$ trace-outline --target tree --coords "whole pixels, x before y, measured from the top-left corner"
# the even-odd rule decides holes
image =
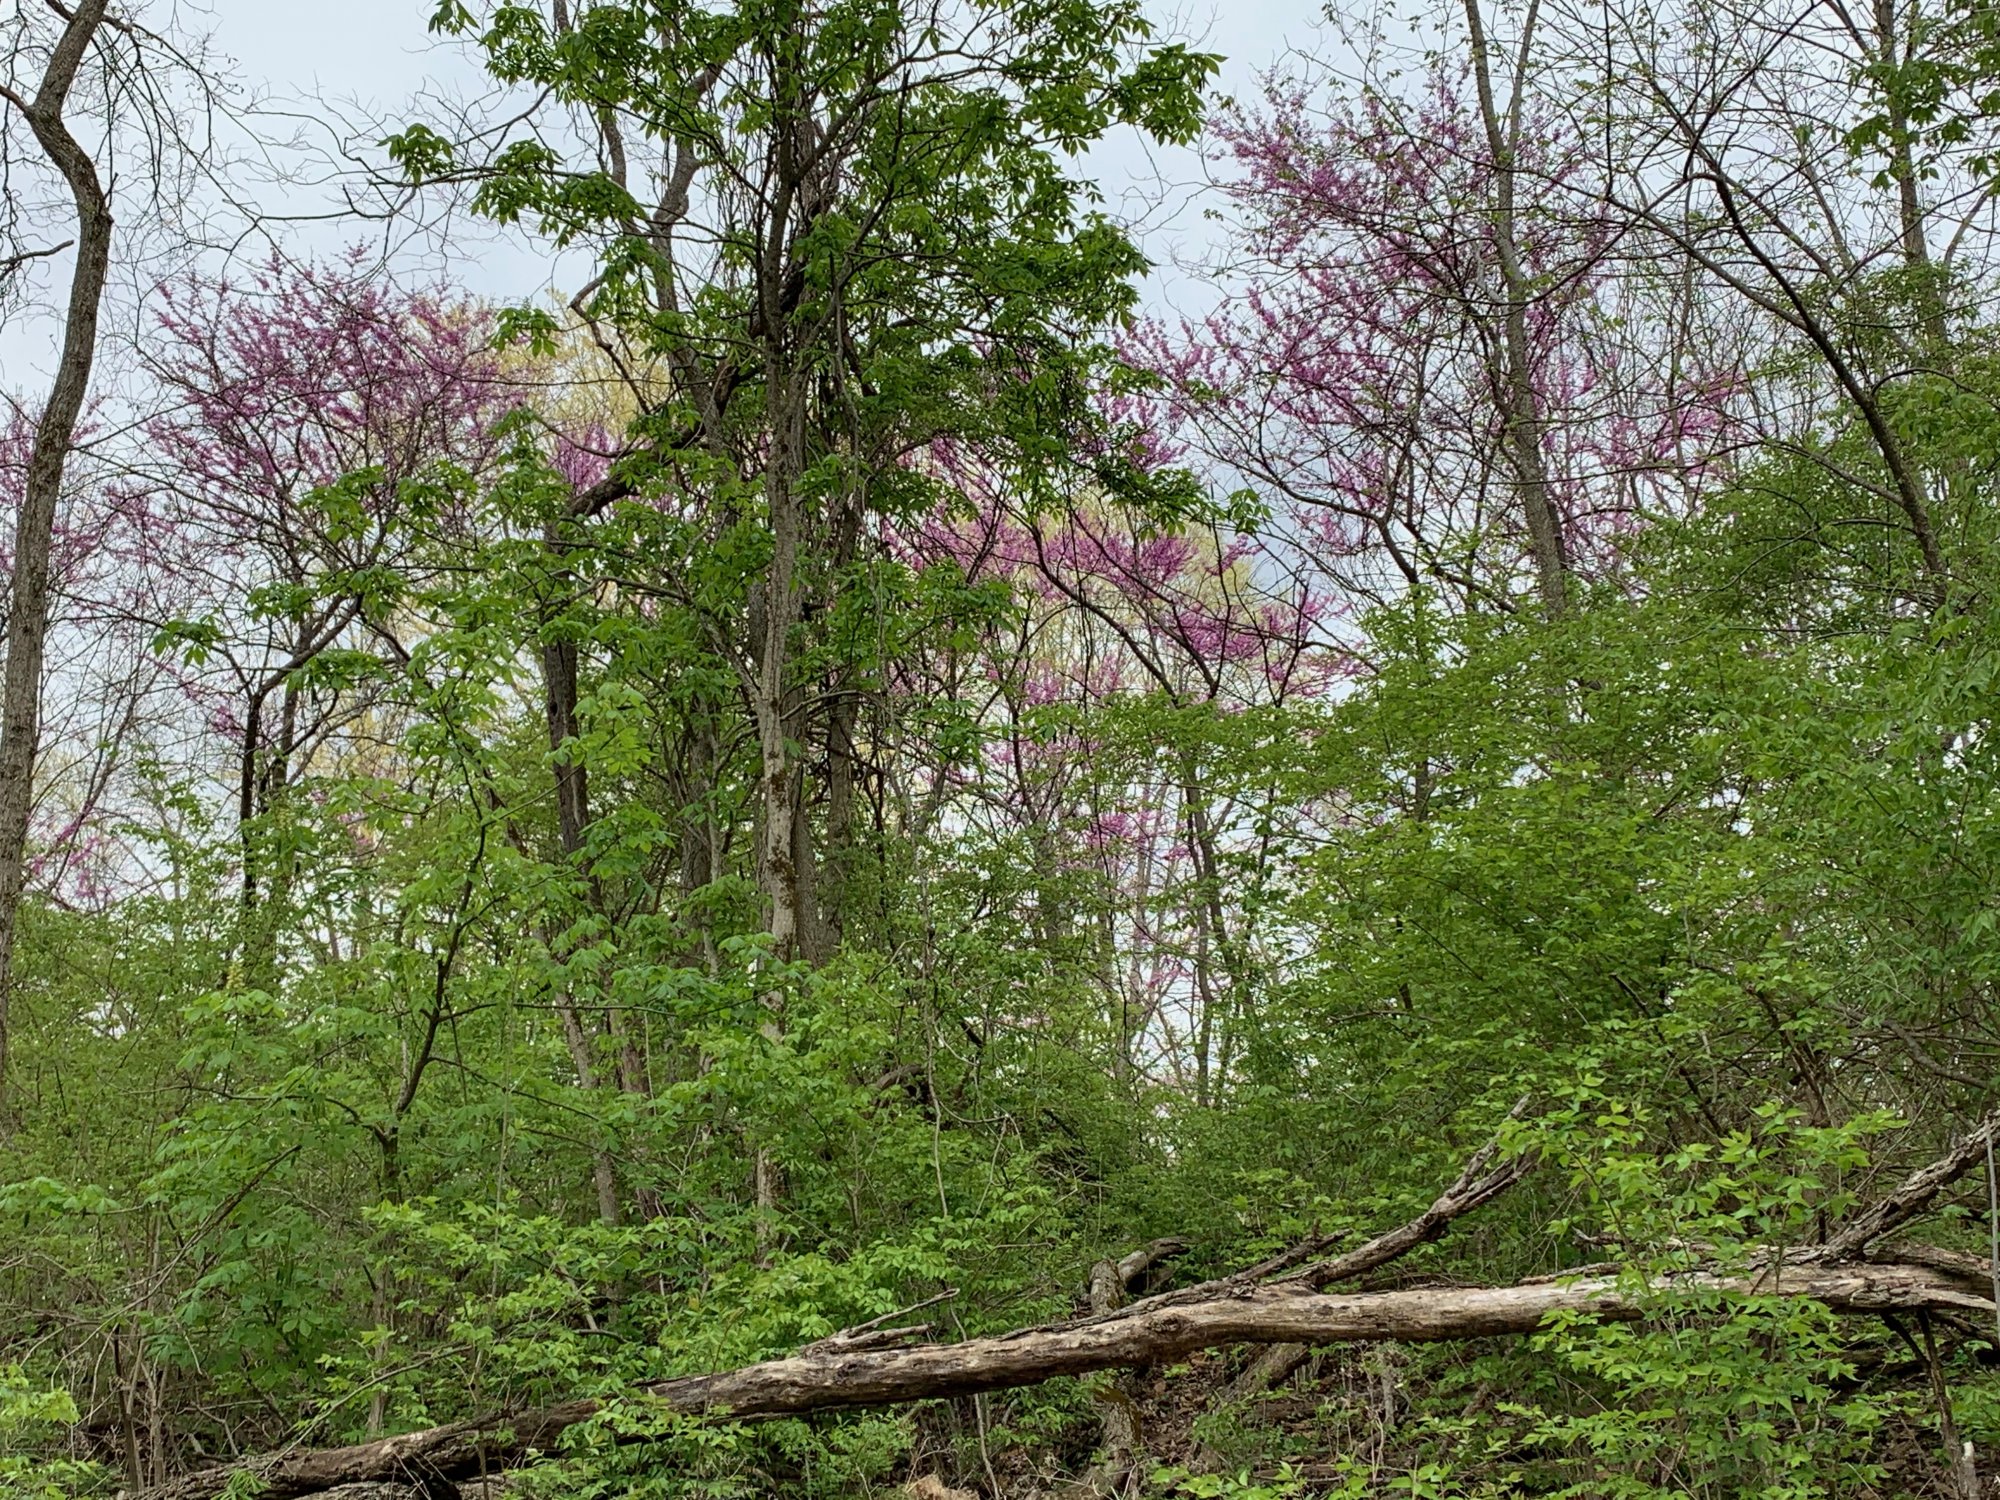
[[[73,7],[17,8],[8,23],[0,102],[4,102],[9,186],[6,228],[12,253],[0,258],[0,278],[9,297],[26,298],[29,272],[40,260],[67,261],[67,292],[55,314],[57,355],[45,395],[28,403],[35,425],[12,536],[4,687],[0,687],[0,1091],[5,1089],[11,997],[42,721],[41,693],[52,610],[51,548],[73,486],[69,483],[99,352],[99,326],[111,273],[115,205],[128,214],[127,235],[149,218],[172,228],[205,151],[198,109],[192,126],[182,118],[176,87],[192,79],[197,100],[213,106],[197,56],[175,40],[93,1]]]
[[[106,0],[85,0],[65,16],[52,46],[17,31],[8,84],[0,96],[28,128],[50,168],[61,176],[72,198],[75,237],[73,266],[57,369],[38,420],[12,547],[5,678],[0,693],[0,1091],[6,1086],[8,1023],[16,930],[26,871],[26,845],[32,800],[44,648],[50,610],[50,548],[70,450],[83,410],[96,353],[97,323],[110,265],[112,222],[110,204],[94,161],[73,132],[67,116],[80,71],[108,28]],[[39,56],[40,76],[29,96],[19,90],[23,73]]]
[[[557,242],[597,245],[602,270],[577,305],[607,347],[628,347],[665,380],[634,425],[635,445],[608,476],[549,517],[549,547],[558,557],[590,545],[589,520],[623,498],[676,491],[697,496],[714,537],[753,524],[761,551],[713,645],[739,679],[758,744],[756,864],[775,964],[828,957],[831,924],[821,914],[804,747],[824,744],[832,839],[846,839],[855,669],[836,654],[803,678],[810,618],[839,618],[869,516],[939,504],[935,488],[903,462],[949,433],[979,443],[1029,487],[1046,486],[1085,420],[1085,374],[1102,353],[1094,334],[1130,306],[1138,253],[1101,217],[1083,212],[1059,157],[1117,124],[1181,139],[1195,128],[1197,89],[1214,62],[1176,46],[1142,49],[1147,24],[1127,4],[985,5],[966,12],[863,0],[830,8],[710,11],[678,6],[495,7],[482,29],[462,6],[441,13],[448,30],[478,35],[496,79],[541,90],[592,136],[593,164],[578,170],[540,139],[522,136],[464,167],[440,135],[418,126],[391,148],[414,177],[476,179],[475,206],[503,220],[534,218]],[[543,661],[551,745],[574,740],[582,667],[568,629],[553,613]],[[565,851],[579,856],[589,807],[585,768],[564,755],[557,772]],[[776,1183],[760,1157],[758,1198],[775,1203]],[[769,1027],[782,1024],[782,997],[772,988]]]
[[[1220,304],[1189,324],[1144,317],[1136,241],[1095,214],[1079,151],[1105,130],[1192,131],[1207,61],[1154,43],[1123,1],[619,3],[442,11],[508,94],[489,113],[396,136],[401,183],[556,239],[591,271],[571,303],[501,309],[361,256],[169,277],[132,378],[79,421],[51,544],[50,706],[121,645],[137,660],[101,749],[49,706],[13,1039],[16,1119],[0,1184],[0,1447],[0,1492],[288,1493],[431,1500],[500,1468],[550,1495],[1050,1493],[1737,1496],[1974,1493],[1997,1419],[1987,1173],[2000,1049],[1999,671],[2000,373],[1980,311],[1992,202],[1964,201],[1913,114],[1903,154],[1848,129],[1879,106],[1877,65],[1943,44],[1918,11],[1764,25],[1696,1],[1661,13],[1443,8],[1444,55],[1401,70],[1384,31],[1350,83],[1311,63],[1213,124]],[[1946,567],[1932,570],[1889,468],[1892,448],[1920,483]],[[0,444],[0,503],[26,479],[32,412]]]
[[[759,864],[778,958],[799,950],[812,869],[795,751],[813,737],[793,670],[805,602],[823,599],[850,558],[862,512],[918,502],[896,463],[952,429],[1002,445],[1001,462],[1047,463],[1055,444],[1016,425],[1028,417],[1072,423],[1077,376],[1091,356],[1088,332],[1128,305],[1136,255],[1104,221],[1080,214],[1057,157],[1117,122],[1183,137],[1195,124],[1193,88],[1213,64],[1173,46],[1126,57],[1147,29],[1134,10],[1076,6],[1031,14],[997,6],[960,16],[874,3],[825,11],[722,14],[601,4],[545,17],[522,6],[499,6],[480,35],[496,78],[537,87],[596,127],[595,170],[568,169],[549,147],[517,139],[479,169],[477,205],[503,219],[533,216],[557,239],[601,242],[605,268],[580,305],[593,321],[665,366],[669,390],[647,406],[636,449],[608,479],[577,497],[580,519],[635,491],[675,481],[713,494],[719,510],[757,506],[769,549],[746,620],[757,628],[733,647],[757,723],[761,786]],[[397,154],[420,177],[454,170],[437,136],[420,129],[399,138]],[[471,13],[452,10],[449,28],[471,34]]]
[[[427,581],[424,541],[466,525],[460,492],[497,460],[500,419],[527,394],[492,349],[492,318],[480,309],[431,291],[401,289],[369,271],[357,251],[340,264],[293,264],[274,257],[244,285],[194,276],[163,289],[157,336],[144,361],[165,408],[145,424],[150,450],[137,477],[159,511],[160,547],[172,549],[180,593],[156,604],[152,627],[188,661],[183,690],[238,742],[235,796],[242,906],[253,913],[260,887],[257,820],[277,808],[291,769],[370,703],[369,684],[326,669],[340,653],[373,648],[406,659],[398,611]]]
[[[1628,345],[1619,332],[1630,297],[1624,219],[1591,200],[1589,139],[1541,102],[1523,76],[1498,104],[1483,41],[1469,70],[1439,60],[1413,84],[1317,94],[1304,79],[1273,83],[1262,108],[1221,118],[1213,146],[1242,229],[1217,312],[1178,327],[1148,326],[1135,353],[1165,383],[1161,415],[1223,483],[1246,481],[1355,608],[1417,589],[1440,591],[1470,607],[1514,609],[1522,562],[1545,613],[1560,614],[1574,573],[1598,573],[1640,513],[1689,505],[1721,436],[1734,377],[1727,364]]]

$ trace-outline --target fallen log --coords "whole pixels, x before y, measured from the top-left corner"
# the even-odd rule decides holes
[[[1105,1317],[950,1343],[853,1348],[831,1341],[799,1354],[729,1371],[667,1379],[631,1393],[666,1412],[740,1418],[786,1417],[965,1396],[1178,1358],[1230,1344],[1329,1344],[1359,1341],[1443,1341],[1533,1333],[1554,1313],[1579,1312],[1622,1321],[1643,1317],[1651,1299],[1614,1277],[1596,1276],[1494,1287],[1445,1287],[1329,1295],[1299,1281],[1262,1284],[1203,1300],[1147,1299]],[[443,1490],[448,1481],[506,1470],[553,1448],[563,1432],[603,1410],[601,1401],[584,1400],[515,1415],[463,1422],[342,1448],[288,1453],[200,1472],[131,1494],[129,1500],[214,1500],[240,1470],[255,1474],[263,1500],[297,1500],[349,1484],[396,1481]],[[1991,1317],[1995,1307],[1966,1276],[1949,1268],[1901,1263],[1812,1263],[1769,1264],[1738,1275],[1691,1271],[1654,1289],[1772,1295],[1815,1300],[1844,1312],[1964,1310]]]

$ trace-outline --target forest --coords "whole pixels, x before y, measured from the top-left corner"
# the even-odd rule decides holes
[[[0,50],[0,1500],[1476,1500],[1991,1499],[2000,1468],[2000,2],[1962,0],[1336,0],[1286,16],[1283,52],[1232,58],[1257,8],[1203,19],[1128,0],[402,0],[460,79],[378,110],[261,100],[231,64],[236,1],[8,0]],[[499,297],[469,269],[505,244],[545,291]]]

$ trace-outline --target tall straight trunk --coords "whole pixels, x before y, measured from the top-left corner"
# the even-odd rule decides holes
[[[755,869],[765,904],[773,967],[814,956],[813,853],[805,808],[802,754],[811,707],[795,677],[792,635],[802,616],[799,570],[808,557],[808,502],[804,487],[816,372],[801,348],[799,310],[807,281],[800,245],[827,204],[822,128],[813,112],[816,86],[801,63],[799,44],[808,22],[796,0],[783,0],[774,15],[776,38],[760,55],[768,70],[771,131],[766,162],[770,197],[761,205],[748,331],[761,345],[763,401],[760,473],[772,550],[749,618],[749,686],[759,757]],[[782,1170],[767,1146],[754,1148],[752,1192],[760,1216],[759,1257],[772,1249],[775,1210],[783,1197]],[[775,978],[761,990],[763,1037],[774,1045],[784,1037],[786,999]]]
[[[768,913],[773,959],[782,964],[800,956],[811,875],[797,743],[805,739],[805,703],[793,684],[792,634],[800,618],[799,570],[807,547],[804,477],[814,372],[795,347],[794,317],[804,290],[804,269],[797,263],[798,243],[822,207],[821,186],[814,179],[819,127],[812,113],[812,93],[789,38],[774,45],[768,55],[774,130],[768,166],[773,187],[762,228],[751,314],[752,331],[761,336],[765,399],[762,482],[772,549],[763,580],[761,620],[752,620],[756,658],[752,692],[760,759],[757,869]],[[776,990],[767,993],[768,1029],[783,1025]],[[804,24],[800,8],[789,0],[779,10],[792,27]]]
[[[800,705],[789,684],[791,635],[798,617],[797,574],[804,525],[795,478],[804,417],[791,384],[774,371],[772,381],[773,416],[770,457],[764,483],[773,551],[763,580],[761,624],[754,688],[759,751],[758,873],[767,910],[774,960],[785,963],[797,956],[802,930],[800,808],[802,794],[793,737],[803,726],[791,722]]]
[[[804,527],[796,479],[803,448],[804,408],[802,393],[786,375],[780,334],[769,339],[771,431],[765,490],[773,552],[763,582],[761,632],[753,691],[760,760],[757,871],[767,908],[772,963],[782,965],[800,956],[811,850],[803,829],[802,782],[794,749],[792,716],[801,706],[789,687],[791,634],[798,615],[796,575]],[[752,1188],[755,1206],[767,1215],[776,1209],[784,1192],[780,1167],[767,1148],[758,1147],[753,1157]],[[783,991],[775,983],[764,990],[762,1034],[774,1044],[782,1038],[785,1020]]]
[[[1884,92],[1889,129],[1890,173],[1897,187],[1901,250],[1907,269],[1927,270],[1931,264],[1910,138],[1911,124],[1901,89],[1893,86]],[[1892,72],[1901,71],[1911,60],[1902,40],[1895,0],[1874,0],[1877,53],[1875,63]]]
[[[1136,1047],[1144,1033],[1160,1016],[1160,1002],[1156,994],[1149,998],[1145,964],[1153,924],[1149,919],[1154,895],[1151,884],[1154,870],[1152,841],[1142,837],[1137,843],[1129,916],[1134,936],[1125,966],[1119,1002],[1119,1077],[1136,1077],[1142,1074]]]
[[[818,938],[823,951],[815,959],[822,962],[837,948],[845,929],[850,896],[849,883],[855,876],[855,814],[858,760],[854,738],[859,713],[853,691],[837,677],[827,716],[827,768],[824,848],[820,865]]]
[[[565,857],[575,860],[582,854],[584,832],[589,822],[586,770],[562,748],[578,734],[579,652],[573,640],[550,640],[543,645],[542,652],[546,723],[550,749],[554,757],[553,772],[560,844]]]
[[[798,238],[811,230],[818,194],[810,184],[818,135],[811,94],[792,44],[804,20],[795,4],[780,5],[788,35],[768,51],[773,130],[768,163],[772,188],[761,231],[751,314],[752,331],[761,336],[765,392],[762,479],[772,549],[762,582],[761,619],[753,619],[754,672],[751,692],[760,753],[756,870],[766,904],[773,965],[784,965],[801,956],[812,888],[810,848],[797,743],[805,739],[806,703],[793,682],[792,633],[800,617],[799,569],[807,542],[804,481],[813,373],[794,345],[793,318],[805,287],[803,267],[796,261]],[[759,1143],[752,1154],[752,1196],[759,1214],[758,1257],[767,1257],[775,1242],[775,1211],[783,1198],[782,1168],[767,1146]],[[775,981],[763,989],[761,1034],[775,1046],[785,1034],[785,993]]]
[[[721,748],[713,720],[704,705],[697,725],[688,732],[689,772],[683,794],[687,801],[681,829],[680,885],[685,908],[696,931],[696,939],[689,944],[688,962],[714,976],[720,962],[709,912],[693,900],[715,880],[722,844],[711,795],[720,778]]]
[[[557,994],[556,1005],[565,1040],[580,1086],[591,1093],[602,1087],[591,1042],[571,996],[565,990]],[[621,1223],[622,1217],[615,1163],[609,1151],[600,1146],[592,1149],[593,1179],[601,1223],[614,1227]]]
[[[1231,933],[1223,907],[1217,842],[1193,753],[1182,754],[1182,798],[1185,811],[1189,849],[1195,868],[1195,973],[1201,1009],[1196,1038],[1197,1104],[1206,1107],[1219,1101],[1222,1083],[1226,1082],[1229,1024],[1248,995],[1247,963],[1240,943]],[[1212,1063],[1219,1021],[1225,1061],[1218,1066]],[[1217,986],[1215,970],[1219,960],[1223,984]]]
[[[1948,334],[1942,288],[1936,283],[1926,230],[1926,218],[1911,141],[1912,124],[1901,88],[1891,86],[1884,91],[1891,177],[1896,185],[1901,254],[1906,269],[1913,274],[1921,327],[1933,357],[1943,354]],[[1907,15],[1898,15],[1896,0],[1874,0],[1876,64],[1894,76],[1914,61],[1915,25]]]
[[[1527,315],[1532,291],[1520,254],[1516,202],[1523,83],[1538,6],[1531,0],[1524,23],[1521,48],[1508,106],[1502,111],[1493,86],[1491,56],[1478,0],[1464,0],[1477,94],[1494,176],[1492,226],[1504,300],[1500,365],[1496,381],[1507,459],[1529,538],[1538,589],[1545,611],[1552,619],[1562,614],[1567,606],[1567,557],[1560,519],[1554,504],[1543,448],[1545,423],[1534,384]]]
[[[46,159],[61,173],[70,191],[75,215],[75,253],[57,372],[36,426],[21,508],[15,528],[4,685],[0,687],[0,1113],[4,1113],[16,935],[26,869],[26,847],[40,719],[40,689],[50,611],[50,558],[55,515],[95,359],[98,321],[107,279],[113,226],[109,206],[92,159],[63,120],[69,95],[86,52],[105,17],[106,0],[79,0],[67,19],[32,101],[6,91],[4,100],[23,115]]]
[[[855,736],[860,717],[859,691],[851,671],[836,669],[827,676],[825,722],[825,819],[820,853],[813,865],[814,881],[810,957],[815,964],[828,961],[840,943],[846,922],[849,883],[854,877],[855,806],[859,764]],[[844,492],[832,529],[831,564],[835,580],[844,579],[858,556],[862,503],[858,493]]]
[[[563,749],[578,731],[579,651],[574,641],[555,639],[544,642],[541,653],[548,742],[553,755],[559,844],[566,861],[580,866],[584,856],[584,835],[589,822],[587,770]],[[574,997],[565,982],[555,993],[555,1007],[580,1088],[595,1093],[603,1084],[595,1057],[592,1037],[585,1026]],[[609,1151],[600,1145],[592,1148],[593,1180],[601,1223],[615,1227],[622,1219],[615,1163]],[[552,532],[547,543],[553,551],[560,545]]]

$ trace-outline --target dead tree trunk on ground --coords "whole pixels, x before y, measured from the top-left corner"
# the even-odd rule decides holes
[[[639,1388],[634,1397],[668,1412],[738,1418],[785,1417],[973,1395],[1107,1370],[1178,1360],[1203,1349],[1243,1343],[1316,1345],[1360,1341],[1446,1341],[1533,1333],[1554,1313],[1583,1312],[1614,1321],[1643,1318],[1651,1297],[1610,1275],[1491,1288],[1431,1288],[1355,1294],[1321,1294],[1294,1284],[1263,1286],[1236,1296],[1152,1308],[1136,1302],[1127,1314],[945,1344],[881,1347],[878,1334],[826,1341],[813,1351],[725,1372],[682,1377]],[[470,1477],[511,1467],[553,1447],[561,1433],[604,1409],[602,1401],[584,1400],[508,1417],[471,1421],[337,1449],[294,1453],[243,1465],[262,1479],[261,1500],[296,1500],[346,1484],[399,1479],[415,1482]],[[1649,1290],[1715,1290],[1816,1300],[1842,1312],[1945,1310],[1991,1317],[1994,1305],[1950,1273],[1907,1264],[1787,1265],[1739,1274],[1691,1273]],[[133,1500],[215,1500],[237,1468],[214,1468],[140,1492]]]
[[[1644,1319],[1664,1294],[1708,1291],[1817,1301],[1839,1312],[1969,1312],[1984,1320],[1995,1316],[1984,1262],[1922,1247],[1891,1248],[1879,1262],[1864,1259],[1876,1240],[1918,1215],[1966,1167],[2000,1120],[1990,1115],[1948,1156],[1913,1174],[1824,1245],[1728,1270],[1700,1269],[1647,1281],[1600,1272],[1496,1287],[1436,1287],[1342,1294],[1319,1291],[1348,1266],[1435,1238],[1464,1207],[1441,1213],[1440,1204],[1487,1201],[1523,1170],[1518,1162],[1487,1171],[1495,1147],[1484,1148],[1440,1200],[1410,1223],[1334,1260],[1312,1261],[1323,1245],[1313,1240],[1242,1274],[1068,1321],[954,1343],[909,1343],[930,1328],[868,1326],[833,1336],[795,1355],[723,1372],[685,1376],[636,1388],[632,1398],[666,1412],[739,1418],[786,1417],[974,1395],[1092,1373],[1179,1360],[1200,1350],[1238,1344],[1313,1346],[1364,1341],[1432,1342],[1532,1334],[1554,1313],[1578,1312],[1620,1322]],[[443,1489],[451,1480],[499,1472],[552,1449],[562,1433],[605,1408],[599,1400],[582,1400],[519,1414],[477,1419],[337,1449],[294,1452],[206,1470],[135,1493],[129,1500],[216,1500],[235,1474],[247,1469],[261,1481],[260,1500],[299,1500],[347,1485],[399,1480]]]

